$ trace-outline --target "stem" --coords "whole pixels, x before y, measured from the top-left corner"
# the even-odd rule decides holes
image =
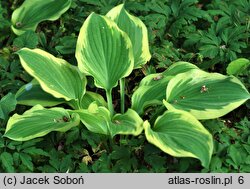
[[[120,103],[121,107],[121,113],[123,114],[125,111],[125,78],[123,78],[119,80],[120,84],[120,99],[121,105]]]
[[[106,95],[108,104],[108,108],[110,112],[111,116],[112,117],[114,113],[114,109],[112,99],[112,89],[108,90],[106,90]]]

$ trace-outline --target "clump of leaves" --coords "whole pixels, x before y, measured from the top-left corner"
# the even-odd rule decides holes
[[[91,13],[81,28],[77,42],[76,55],[78,66],[73,66],[64,60],[56,57],[42,50],[23,48],[17,52],[23,67],[35,80],[21,88],[17,94],[18,101],[30,105],[36,105],[22,115],[15,114],[9,119],[5,133],[5,136],[13,140],[24,141],[43,136],[52,131],[65,132],[78,125],[82,122],[89,131],[110,137],[110,145],[115,151],[109,158],[120,159],[119,151],[125,151],[112,145],[115,136],[128,135],[139,136],[144,129],[146,139],[164,152],[177,157],[191,157],[199,159],[204,167],[208,167],[213,149],[212,137],[198,120],[217,118],[226,114],[245,102],[250,96],[244,86],[233,76],[228,77],[215,73],[206,73],[190,63],[180,62],[170,67],[165,72],[149,75],[142,80],[140,86],[132,96],[132,108],[125,107],[125,95],[126,77],[135,69],[141,68],[151,57],[149,52],[147,30],[142,21],[125,10],[123,5],[119,5],[108,12],[106,16],[102,16],[95,13]],[[86,75],[94,78],[94,83],[97,88],[102,88],[106,93],[107,104],[100,94],[86,91],[87,80]],[[114,108],[112,92],[119,82],[120,86],[120,113],[116,113],[117,109]],[[147,107],[155,105],[162,106],[150,120],[143,121],[142,117]],[[40,105],[49,106],[54,106],[63,103],[68,104],[73,110],[66,109],[61,107],[45,108]],[[228,97],[225,91],[236,91]],[[130,167],[136,167],[136,161],[132,161]],[[37,119],[45,121],[37,123]],[[174,130],[179,127],[178,133]]]
[[[8,19],[6,18],[7,16],[7,10],[3,8],[1,2],[0,5],[0,24],[1,22],[0,29],[0,48],[2,48],[2,43],[5,38],[6,40],[6,38],[9,34],[9,29],[10,23]]]
[[[250,157],[249,144],[250,121],[246,117],[239,122],[234,124],[228,120],[214,120],[208,121],[204,123],[207,127],[213,134],[215,139],[215,146],[213,155],[209,169],[203,169],[204,172],[244,172],[249,172],[250,163],[249,160]]]
[[[211,25],[208,30],[199,30],[191,35],[188,36],[185,42],[186,48],[192,48],[192,45],[196,47],[193,49],[199,49],[199,53],[205,58],[206,58],[204,64],[201,66],[204,68],[210,68],[219,63],[220,63],[224,70],[228,63],[233,60],[237,59],[238,55],[243,54],[243,50],[249,46],[249,42],[248,38],[250,37],[249,28],[249,14],[247,14],[248,9],[249,5],[249,1],[214,1],[208,5],[208,9],[207,13],[213,18],[208,21],[212,24]]]

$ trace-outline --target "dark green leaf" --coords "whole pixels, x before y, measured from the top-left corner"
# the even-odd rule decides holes
[[[34,167],[32,162],[32,158],[27,154],[23,153],[20,153],[20,158],[23,164],[31,171],[33,171]]]
[[[39,148],[33,147],[29,147],[31,148],[26,148],[23,150],[21,151],[24,152],[27,154],[34,155],[40,155],[49,157],[49,154],[45,151]]]
[[[13,166],[13,158],[11,154],[7,152],[3,152],[2,154],[1,152],[0,158],[2,163],[2,167],[6,169],[7,172],[14,173],[15,171],[14,167]]]
[[[17,102],[15,97],[16,96],[11,93],[8,93],[7,95],[3,97],[0,101],[0,119],[6,119],[8,117],[9,113],[15,109]]]
[[[26,47],[32,49],[36,48],[36,47],[38,44],[38,38],[37,34],[33,31],[28,31],[16,38],[15,39],[13,43],[14,47],[18,48],[19,49],[24,48],[22,47]]]

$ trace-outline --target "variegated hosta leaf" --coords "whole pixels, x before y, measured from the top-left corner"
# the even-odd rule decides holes
[[[177,74],[184,73],[191,70],[196,69],[200,69],[195,65],[193,64],[188,62],[180,61],[181,62],[177,62],[171,65],[165,72],[166,75],[176,76]]]
[[[0,120],[3,119],[3,120],[8,119],[8,116],[11,111],[15,110],[17,102],[17,101],[14,94],[13,94],[9,92],[9,93],[2,98],[0,100]]]
[[[132,109],[134,109],[137,113],[141,115],[143,113],[144,109],[150,106],[154,105],[158,105],[162,104],[162,100],[167,98],[166,97],[166,88],[171,78],[176,75],[193,69],[197,69],[199,68],[190,63],[184,62],[177,62],[169,67],[167,70],[161,73],[153,74],[151,74],[147,76],[141,81],[138,89],[133,93],[132,98]]]
[[[75,126],[78,126],[80,122],[80,118],[78,114],[74,113],[71,114],[66,110],[62,108],[57,108],[45,109],[40,105],[36,105],[31,109],[27,111],[22,115],[15,114],[9,119],[4,136],[17,141],[24,141],[32,139],[37,137],[41,137],[47,134],[52,131],[56,131],[65,132]]]
[[[159,105],[162,104],[162,100],[167,97],[166,96],[166,92],[165,91],[168,83],[172,77],[173,76],[167,76],[163,73],[160,73],[156,74],[151,74],[147,76],[142,80],[138,89],[133,93],[132,98],[132,109],[136,111],[139,115],[143,114],[144,110],[148,107],[155,105]],[[144,82],[148,84],[145,85],[141,84]]]
[[[107,107],[107,104],[103,97],[100,94],[89,91],[86,91],[79,104],[78,100],[73,100],[66,102],[64,99],[60,98],[56,98],[44,91],[42,89],[39,83],[34,79],[33,81],[21,87],[16,94],[17,103],[23,105],[34,106],[38,104],[42,105],[44,107],[51,106],[55,106],[62,103],[66,103],[70,105],[73,109],[87,109],[90,104],[94,102],[96,102],[99,106],[103,106]]]
[[[20,58],[21,62],[24,69],[39,82],[43,90],[51,94],[57,98],[63,98],[68,101],[73,99],[78,100],[82,98],[85,93],[86,83],[86,78],[79,72],[78,68],[71,65],[69,63],[62,59],[57,58],[50,54],[42,50],[38,49],[31,50],[26,48],[24,48],[17,52]]]
[[[73,100],[68,102],[69,105],[74,109],[88,109],[89,105],[94,102],[99,106],[102,106],[107,107],[107,103],[104,98],[100,94],[89,91],[86,91],[85,95],[82,98],[80,102],[80,105],[77,101]]]
[[[212,136],[202,125],[196,118],[189,113],[184,111],[176,110],[171,110],[165,112],[162,116],[158,117],[153,127],[151,129],[149,122],[144,122],[144,126],[146,137],[148,141],[156,146],[166,153],[176,157],[191,157],[199,159],[204,167],[208,167],[211,157],[213,150],[213,141]]]
[[[171,79],[167,87],[165,106],[170,110],[175,109],[179,109],[184,110],[189,112],[193,115],[198,119],[211,119],[220,117],[226,114],[234,109],[238,107],[250,98],[250,94],[244,86],[236,77],[232,76],[226,76],[216,73],[208,73],[201,70],[196,69],[185,73],[179,74],[175,78]]]
[[[44,91],[41,87],[39,83],[34,79],[33,81],[23,86],[17,91],[16,95],[17,103],[19,104],[31,106],[34,106],[38,104],[42,105],[44,107],[50,106],[54,106],[65,102],[65,100],[61,98],[56,98],[50,94]]]
[[[236,75],[244,73],[250,65],[250,60],[244,58],[240,58],[235,60],[231,62],[230,62],[227,68],[227,74],[230,75]]]
[[[90,105],[87,110],[83,110],[85,109],[75,111],[80,117],[82,123],[86,126],[89,131],[100,134],[109,135],[110,135],[108,125],[110,118],[110,113],[107,108],[100,106],[102,107],[97,107],[99,106],[95,103],[94,103]]]
[[[118,134],[127,135],[134,135],[136,136],[140,134],[143,130],[143,121],[139,115],[133,110],[132,109],[128,109],[124,114],[118,114],[114,115],[110,124],[111,136],[114,136]]]
[[[104,16],[102,16],[92,13],[86,20],[81,28],[77,43],[76,52],[76,56],[80,70],[85,73],[94,77],[95,83],[97,87],[103,88],[109,91],[110,90],[117,85],[117,81],[129,75],[133,69],[134,63],[133,51],[131,42],[127,34],[118,28],[115,22]]]
[[[36,28],[39,23],[46,20],[50,20],[53,21],[57,19],[70,8],[70,7],[72,0],[25,0],[23,4],[13,12],[11,22],[12,20],[12,30],[13,30],[15,34],[20,35],[29,30],[35,31]]]
[[[138,18],[128,13],[125,9],[123,4],[122,4],[115,7],[108,12],[106,16],[110,18],[115,21],[120,29],[127,33],[132,43],[134,55],[134,68],[139,68],[150,60],[151,56],[150,52],[149,51],[149,46],[147,29],[143,22]]]
[[[143,128],[143,121],[137,113],[131,109],[129,109],[126,113],[122,114],[116,114],[112,119],[108,109],[102,106],[98,107],[97,103],[93,103],[89,106],[88,110],[82,110],[72,111],[79,114],[82,122],[87,128],[89,130],[92,132],[106,135],[110,135],[112,137],[118,134],[129,135],[138,135],[142,132]]]

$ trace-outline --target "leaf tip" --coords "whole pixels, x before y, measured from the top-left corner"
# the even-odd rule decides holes
[[[143,127],[145,131],[149,128],[150,128],[150,124],[148,120],[147,120],[143,122]]]

